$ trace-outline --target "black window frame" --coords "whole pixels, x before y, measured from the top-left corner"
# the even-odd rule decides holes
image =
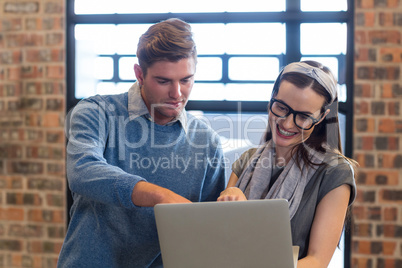
[[[304,12],[300,10],[300,0],[286,0],[286,12],[233,12],[211,13],[166,13],[144,14],[74,14],[74,0],[66,2],[67,13],[66,28],[67,33],[66,44],[67,59],[66,64],[66,92],[67,112],[73,108],[79,101],[75,96],[75,49],[74,28],[76,24],[102,24],[106,23],[117,24],[152,24],[173,17],[180,18],[189,23],[286,23],[286,54],[279,56],[281,66],[300,60],[302,56],[300,50],[300,24],[305,23],[347,23],[347,51],[342,63],[338,64],[346,71],[338,72],[340,84],[346,84],[347,90],[347,101],[339,103],[339,112],[346,116],[345,141],[345,155],[350,158],[353,153],[353,112],[354,60],[353,56],[354,46],[354,0],[347,0],[348,7],[346,11],[324,12]],[[267,112],[268,101],[189,101],[186,107],[187,110],[201,110],[205,112],[224,113],[239,113],[248,112],[263,113]],[[351,235],[350,231],[345,233],[344,267],[350,268]],[[227,62],[229,57],[242,56],[245,55],[223,55],[223,77],[221,82],[227,82],[228,72]],[[67,208],[71,208],[72,200],[68,191]],[[250,81],[239,81],[239,83],[249,83]],[[114,65],[115,67],[118,61],[114,58]],[[323,58],[327,55],[315,55]]]

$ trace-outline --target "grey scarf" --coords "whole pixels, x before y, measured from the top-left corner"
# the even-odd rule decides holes
[[[271,167],[275,160],[275,149],[272,140],[270,140],[258,148],[257,150],[249,160],[246,167],[237,182],[236,186],[244,192],[247,199],[285,199],[289,201],[290,219],[294,216],[297,210],[304,192],[305,187],[315,172],[316,169],[306,165],[302,161],[298,161],[303,165],[299,168],[293,156],[284,169],[267,194],[265,194],[270,184],[272,173]],[[310,154],[312,162],[316,164],[322,163],[323,158],[316,154]]]

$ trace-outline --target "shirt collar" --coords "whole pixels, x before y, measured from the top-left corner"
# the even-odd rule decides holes
[[[141,95],[141,89],[138,82],[135,82],[131,87],[128,92],[128,105],[129,119],[132,120],[138,117],[143,116],[149,120],[153,122],[154,121],[149,112]],[[166,124],[166,126],[173,125],[178,120],[187,134],[187,127],[188,122],[186,112],[184,108],[181,113],[173,120]]]

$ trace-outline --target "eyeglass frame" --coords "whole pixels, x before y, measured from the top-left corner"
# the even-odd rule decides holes
[[[284,102],[275,98],[271,98],[271,100],[269,103],[269,110],[277,117],[281,118],[285,118],[289,116],[291,114],[293,115],[293,119],[295,126],[303,130],[309,130],[319,122],[322,118],[322,116],[318,119],[315,118],[303,112],[293,110],[291,107]],[[297,114],[301,114],[305,116],[310,118],[313,122],[311,126],[308,128],[300,127],[296,122],[296,116]],[[272,111],[272,107],[275,102],[277,102],[285,106],[288,110],[287,114],[284,116],[280,116],[275,113]],[[323,113],[319,114],[322,115]]]

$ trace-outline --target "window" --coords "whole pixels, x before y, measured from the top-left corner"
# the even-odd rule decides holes
[[[315,59],[327,65],[337,75],[339,82],[340,110],[345,111],[347,106],[351,107],[347,100],[352,97],[352,54],[346,51],[352,51],[353,1],[308,0],[248,1],[246,5],[238,1],[214,1],[210,0],[195,2],[189,5],[183,0],[164,1],[158,0],[138,5],[128,0],[115,0],[112,4],[105,0],[76,0],[68,2],[68,30],[69,34],[68,49],[69,56],[68,69],[68,101],[71,108],[79,99],[96,94],[109,94],[125,92],[135,80],[133,66],[136,61],[135,52],[139,37],[151,24],[172,17],[179,17],[190,23],[193,30],[199,56],[195,84],[187,106],[188,110],[197,110],[231,112],[240,109],[250,112],[265,112],[274,81],[281,68],[290,62],[308,59]]]
[[[130,0],[76,0],[67,2],[67,27],[68,35],[67,52],[69,56],[67,60],[67,105],[69,110],[82,98],[97,94],[108,94],[125,92],[135,80],[133,66],[136,61],[136,47],[139,37],[151,24],[173,17],[181,18],[191,24],[199,55],[197,68],[196,81],[186,110],[198,110],[211,113],[237,113],[241,112],[265,114],[273,84],[281,68],[291,62],[309,59],[317,60],[329,67],[338,78],[339,86],[339,105],[341,125],[343,129],[344,152],[348,156],[352,155],[353,65],[353,26],[354,2],[350,0],[280,0],[272,1],[248,0],[246,5],[241,1],[224,0],[218,1],[208,0],[188,2],[184,0],[158,0],[138,2]],[[349,267],[350,236],[345,235],[345,267]]]

